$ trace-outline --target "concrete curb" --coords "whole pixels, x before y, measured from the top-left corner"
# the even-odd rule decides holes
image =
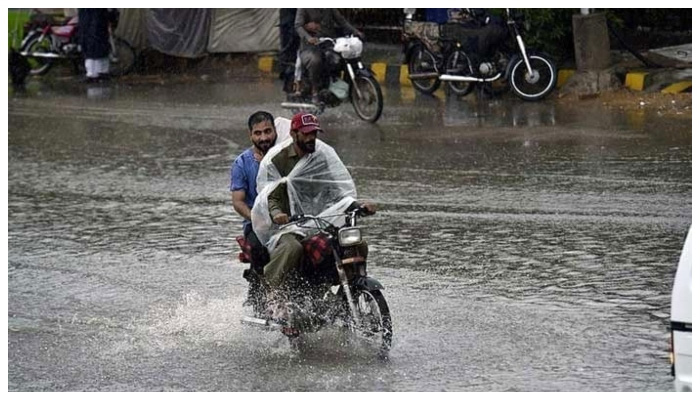
[[[624,87],[634,91],[662,92],[670,94],[687,93],[692,91],[692,75],[690,70],[646,70],[644,71],[630,71],[625,74]],[[563,86],[570,77],[577,71],[573,69],[560,69],[558,79],[557,88]]]
[[[687,70],[631,71],[625,74],[624,86],[631,90],[638,91],[658,91],[671,94],[692,92],[692,70]],[[370,68],[379,83],[388,87],[410,87],[411,83],[408,77],[408,69],[406,64],[399,65],[382,62],[374,62],[370,64]],[[277,59],[273,56],[263,55],[258,58],[258,68],[261,72],[270,74],[277,69]],[[576,70],[564,68],[558,71],[557,83],[556,87],[560,88],[575,74]]]

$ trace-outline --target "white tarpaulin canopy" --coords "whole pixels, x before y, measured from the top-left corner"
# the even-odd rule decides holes
[[[130,9],[120,9],[120,21],[116,33],[130,43],[137,49],[153,48],[166,54],[184,57],[197,57],[209,53],[254,52],[275,51],[279,50],[279,9]]]
[[[209,37],[208,52],[214,53],[277,51],[279,48],[279,9],[214,9],[213,12]]]

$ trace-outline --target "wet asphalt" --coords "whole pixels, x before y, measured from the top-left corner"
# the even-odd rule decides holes
[[[564,103],[553,98],[529,104],[508,95],[495,99],[416,96],[410,89],[385,90],[385,114],[375,126],[360,121],[347,103],[320,116],[326,132],[321,139],[334,146],[354,177],[360,198],[378,203],[381,212],[362,221],[370,248],[369,273],[383,283],[394,323],[394,346],[384,362],[334,331],[320,331],[301,354],[293,352],[283,335],[258,331],[240,324],[246,287],[233,238],[241,233],[241,220],[232,210],[228,188],[230,162],[248,146],[246,117],[260,108],[285,117],[279,83],[249,76],[240,79],[136,82],[89,86],[67,79],[31,81],[26,91],[8,94],[8,390],[18,391],[671,391],[673,383],[667,358],[671,287],[684,236],[691,221],[691,121],[643,111],[614,111],[594,102]]]

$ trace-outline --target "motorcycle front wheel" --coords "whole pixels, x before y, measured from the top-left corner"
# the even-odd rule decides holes
[[[351,100],[356,113],[362,120],[374,123],[379,119],[383,110],[383,97],[381,88],[375,78],[372,76],[359,75],[355,77],[355,85],[350,88],[351,96]]]
[[[527,66],[523,59],[519,59],[512,68],[509,78],[509,83],[515,94],[523,100],[532,101],[540,100],[546,96],[554,89],[557,78],[557,69],[553,62],[543,55],[531,54],[528,58],[533,74],[528,73]]]
[[[438,62],[434,56],[425,48],[420,46],[411,52],[408,62],[409,77],[414,88],[420,92],[427,94],[432,94],[437,90],[441,82],[438,78],[439,75]],[[410,75],[427,74],[428,73],[437,75],[435,77],[417,78],[411,78]]]
[[[109,56],[110,62],[110,73],[116,76],[126,75],[132,70],[136,62],[136,51],[126,40],[115,36],[110,39],[111,48]]]
[[[354,297],[355,304],[358,310],[360,322],[356,329],[357,334],[362,340],[367,340],[372,348],[383,358],[387,357],[392,343],[393,331],[391,318],[389,309],[385,299],[380,290],[360,290]]]
[[[21,52],[25,52],[29,54],[36,53],[53,53],[51,39],[48,35],[42,38],[41,32],[35,31],[30,34],[25,43],[20,50]],[[26,57],[30,67],[30,75],[45,75],[53,65],[53,60],[49,58],[35,57],[29,55]]]

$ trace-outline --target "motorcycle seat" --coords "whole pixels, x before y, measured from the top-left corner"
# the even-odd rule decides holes
[[[77,25],[64,25],[62,26],[52,26],[51,29],[52,33],[55,35],[63,37],[69,37],[73,36],[76,29],[77,29]]]

